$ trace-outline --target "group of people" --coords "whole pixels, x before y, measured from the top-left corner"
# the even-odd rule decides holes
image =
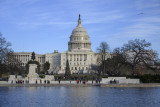
[[[110,80],[110,84],[115,84],[119,82],[120,81],[116,81],[114,78],[114,80]]]
[[[79,83],[82,84],[80,83],[86,84],[86,81],[84,79],[83,82],[80,78],[80,80],[77,79],[76,81],[78,85]]]
[[[46,84],[50,84],[50,81],[49,80],[45,80],[44,83]]]
[[[96,78],[95,81],[96,85],[97,84],[99,83],[99,85],[101,80]],[[93,85],[94,80],[93,78],[92,83]]]
[[[26,80],[27,81],[22,80],[18,80],[17,79],[16,84],[20,84],[29,83],[29,79],[28,81]],[[13,83],[13,79],[12,82],[10,83]]]
[[[22,80],[18,80],[17,79],[16,84],[25,84],[23,83],[28,84],[29,82],[29,80],[24,80],[26,81]],[[49,80],[45,80],[44,83],[46,84],[50,84],[50,81]],[[35,83],[36,84],[39,82],[36,80]],[[13,83],[13,80],[10,82]],[[41,83],[41,82],[40,81],[40,83]]]
[[[16,84],[20,84],[24,83],[24,79],[22,82],[22,80],[18,80],[17,82],[16,80]]]
[[[78,84],[86,84],[86,83],[88,80],[83,79],[85,80],[79,79],[77,79],[76,82]],[[92,80],[92,85],[93,83],[100,84],[101,80],[96,78],[95,80]],[[59,85],[61,83],[61,79],[58,79]],[[70,83],[71,85],[71,81],[70,79]]]

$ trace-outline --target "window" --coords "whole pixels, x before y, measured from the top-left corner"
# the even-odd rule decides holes
[[[75,67],[75,70],[77,70],[77,67]]]
[[[80,61],[82,61],[82,55],[80,55]]]
[[[70,55],[70,61],[72,61],[72,55]]]

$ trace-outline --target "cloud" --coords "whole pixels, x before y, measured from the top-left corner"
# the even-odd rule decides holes
[[[88,20],[87,18],[85,23],[84,21],[84,24],[88,24],[103,23],[109,23],[116,20],[119,20],[125,17],[122,13],[121,15],[120,12],[116,11],[111,11],[109,12],[96,12],[94,13],[82,14],[86,17],[88,17]]]
[[[120,32],[117,34],[115,35],[122,37],[122,36],[124,37],[128,37],[128,38],[132,37],[137,38],[146,38],[155,36],[159,36],[160,32],[160,26],[152,24],[138,23],[136,24],[135,24],[122,28],[121,27],[121,32]]]
[[[154,17],[150,16],[152,17],[145,17],[133,20],[139,22],[154,23],[160,23],[160,18],[158,17],[152,16]]]
[[[54,22],[40,23],[37,22],[37,23],[32,22],[34,23],[31,23],[27,22],[29,23],[25,22],[17,22],[19,23],[14,23],[12,24],[23,25],[30,25],[35,26],[33,25],[37,26],[41,25],[39,26],[48,25],[66,25],[75,24],[75,22]]]
[[[160,1],[158,0],[137,0],[136,2],[135,0],[135,5],[138,10],[146,9],[151,8],[155,8],[160,7]]]

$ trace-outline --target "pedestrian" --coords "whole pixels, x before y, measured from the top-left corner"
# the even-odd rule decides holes
[[[96,83],[98,83],[97,77],[96,79]]]
[[[59,80],[59,85],[60,83],[60,78]]]
[[[99,80],[99,85],[100,83],[100,78]]]
[[[84,84],[87,82],[83,81],[83,85]]]
[[[77,80],[77,85],[79,82],[77,78]]]

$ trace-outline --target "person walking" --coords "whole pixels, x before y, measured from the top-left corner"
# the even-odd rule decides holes
[[[79,82],[77,78],[77,80],[77,85]]]
[[[60,83],[60,78],[59,80],[59,85]]]

